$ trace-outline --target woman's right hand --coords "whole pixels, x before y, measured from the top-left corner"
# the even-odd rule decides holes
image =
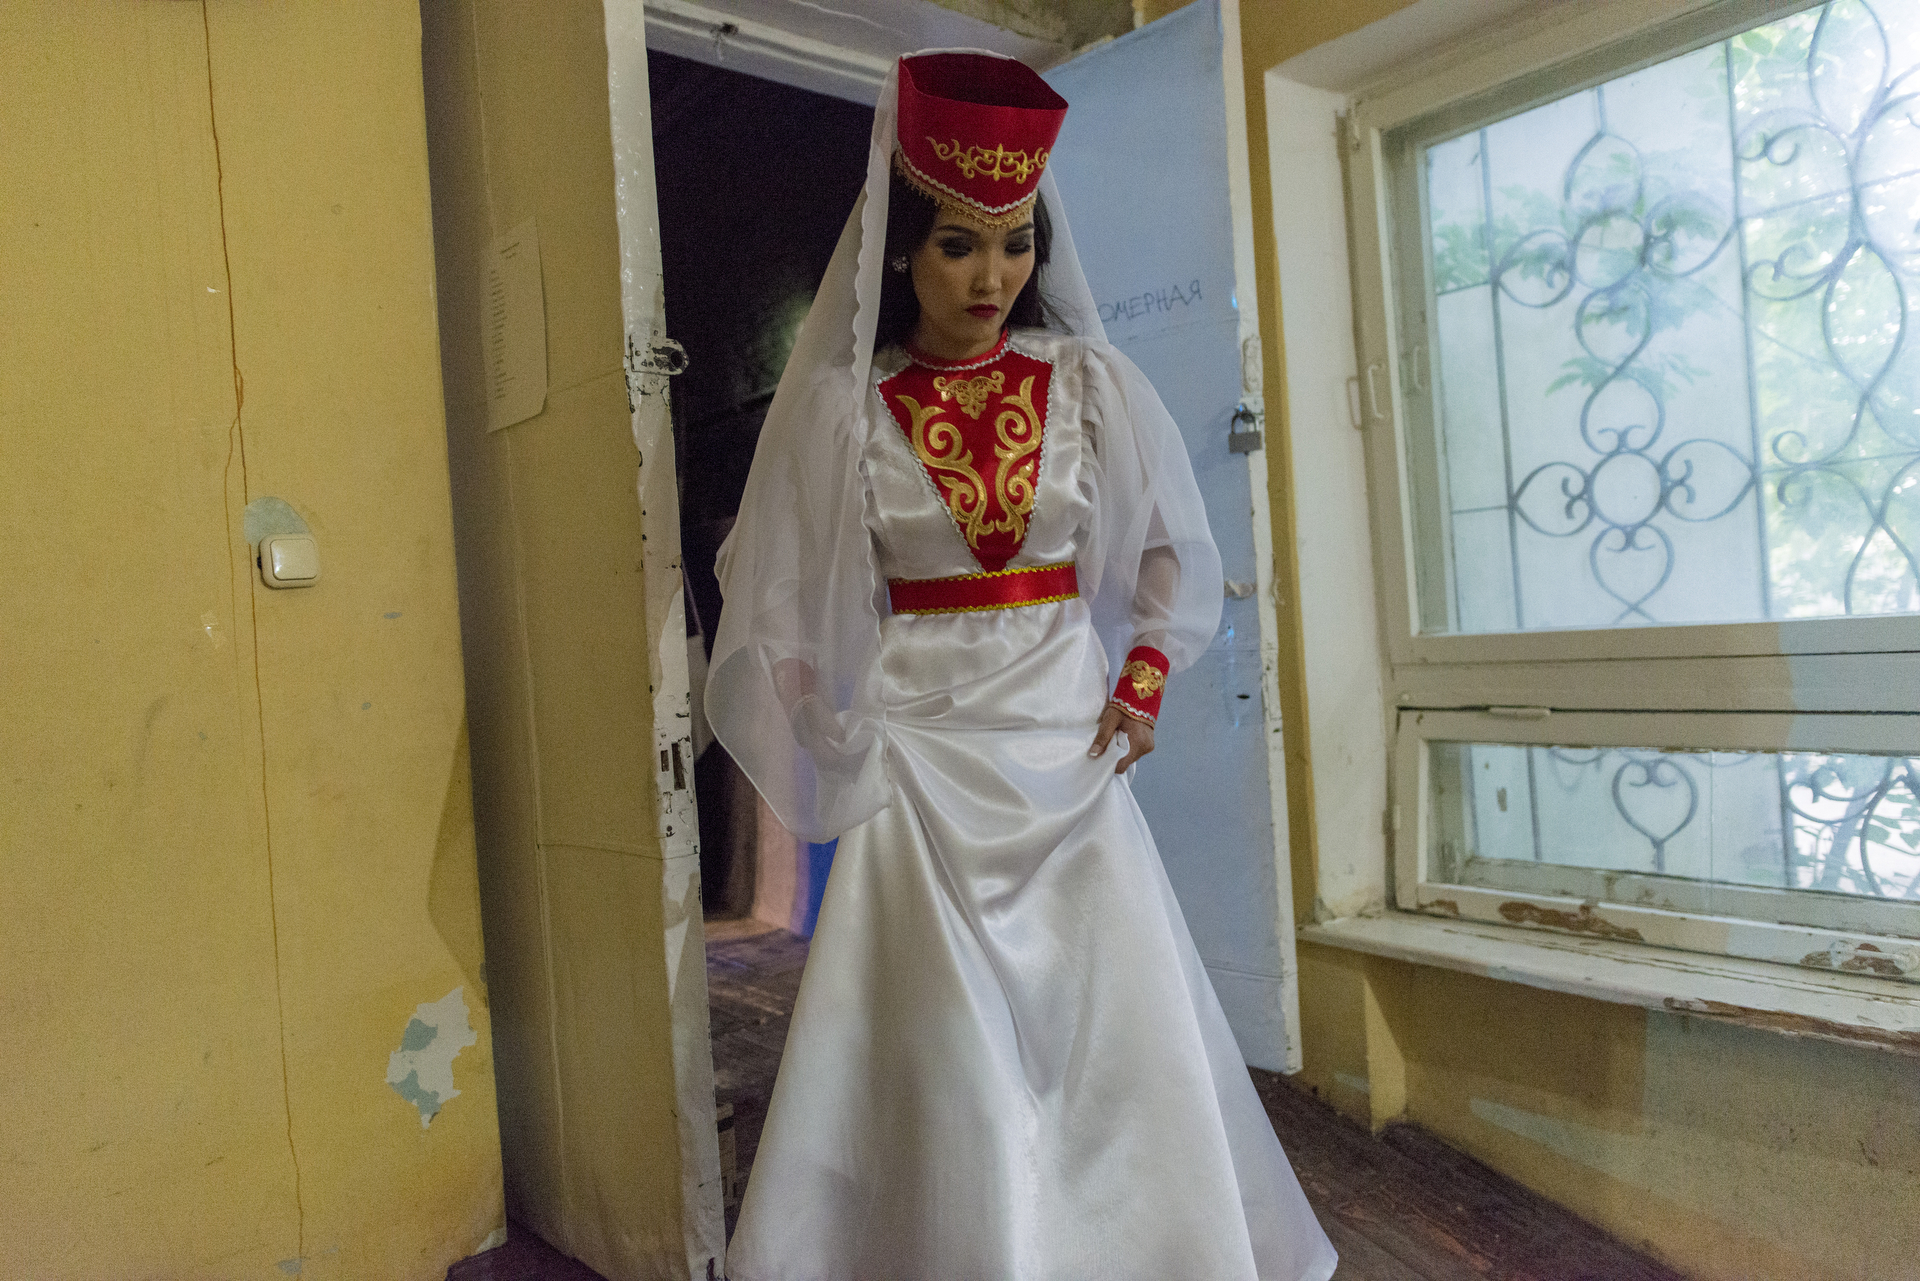
[[[1140,759],[1154,750],[1154,726],[1148,722],[1126,714],[1115,704],[1108,703],[1102,713],[1096,738],[1089,750],[1089,757],[1099,758],[1105,754],[1116,732],[1125,732],[1129,749],[1115,768],[1115,774],[1123,773]]]

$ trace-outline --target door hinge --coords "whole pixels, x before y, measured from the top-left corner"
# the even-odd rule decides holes
[[[1360,132],[1351,112],[1337,116],[1339,138],[1349,151],[1359,151],[1361,147],[1361,139]]]
[[[657,382],[654,388],[649,388],[648,381],[669,378],[684,372],[688,364],[688,355],[679,343],[663,334],[655,333],[649,335],[644,347],[630,333],[627,337],[624,364],[630,413],[634,412],[640,402],[651,390],[664,390],[664,383]]]

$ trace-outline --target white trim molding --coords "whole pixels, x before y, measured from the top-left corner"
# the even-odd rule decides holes
[[[1282,731],[1279,674],[1279,634],[1268,470],[1264,444],[1249,457],[1248,476],[1254,551],[1267,755],[1277,915],[1275,930],[1284,969],[1279,991],[1285,1040],[1284,1071],[1289,1074],[1302,1070],[1298,980],[1285,744]],[[1220,0],[1222,75],[1228,143],[1228,173],[1242,376],[1241,403],[1265,427],[1258,293],[1241,22],[1241,0]]]
[[[1675,1014],[1705,1017],[1782,1033],[1920,1056],[1920,995],[1911,986],[1863,976],[1806,971],[1765,962],[1712,957],[1642,945],[1390,912],[1377,915],[1346,918],[1302,927],[1298,936],[1304,941],[1615,1003]]]
[[[870,106],[875,102],[891,61],[886,57],[838,47],[816,39],[685,0],[645,0],[647,46],[651,49]]]
[[[1069,56],[1066,46],[1026,37],[924,0],[875,0],[830,4],[798,0],[644,0],[649,49],[869,106],[874,104],[887,71],[898,56],[927,48],[976,48],[1016,58],[1041,71]]]

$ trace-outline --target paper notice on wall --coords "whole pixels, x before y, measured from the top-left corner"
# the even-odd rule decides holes
[[[493,241],[486,265],[486,294],[484,318],[488,405],[488,431],[495,431],[533,417],[543,410],[547,391],[547,362],[543,288],[536,222],[530,218]]]

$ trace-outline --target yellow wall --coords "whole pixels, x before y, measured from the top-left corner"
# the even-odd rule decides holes
[[[1305,1070],[1299,1080],[1358,1120],[1382,1123],[1402,1116],[1695,1277],[1728,1279],[1911,1279],[1920,1248],[1920,1059],[1603,1002],[1303,943],[1300,953]]]
[[[437,355],[416,8],[412,0],[201,4],[11,0],[0,12],[0,282],[0,868],[0,1276],[438,1278],[503,1225],[487,1000],[481,966],[450,516]],[[452,1061],[457,1089],[428,1127],[385,1078],[416,1008],[461,988],[478,1041]],[[267,495],[284,498],[318,536],[324,576],[315,589],[272,593],[253,577],[242,511]]]
[[[1363,1123],[1409,1119],[1691,1275],[1707,1278],[1912,1278],[1920,1248],[1920,1059],[1606,1003],[1303,943],[1299,952],[1305,1085]],[[1264,75],[1274,64],[1403,8],[1405,0],[1353,0],[1340,4],[1243,0],[1242,23],[1266,386],[1282,388],[1284,354],[1265,131]],[[1283,695],[1297,912],[1309,916],[1315,896],[1317,845],[1305,734],[1307,690],[1287,601],[1297,598],[1283,396],[1270,389],[1270,479],[1282,627]]]
[[[624,339],[604,17],[600,0],[452,0],[422,5],[443,354],[472,736],[481,885],[494,986],[508,1204],[516,1219],[610,1278],[687,1275],[680,1140],[677,1135],[667,932],[656,794],[637,460],[622,362]],[[549,389],[543,413],[489,435],[481,336],[483,261],[491,240],[531,216],[537,221],[544,283]]]

